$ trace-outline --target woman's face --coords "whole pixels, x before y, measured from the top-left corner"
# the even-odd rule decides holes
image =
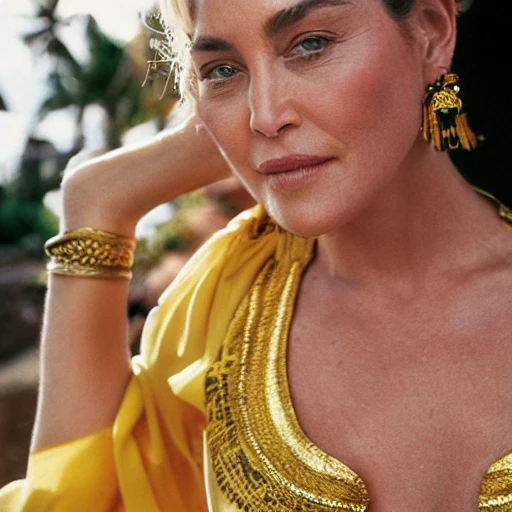
[[[406,169],[412,154],[421,146],[421,103],[425,86],[420,48],[388,14],[380,0],[195,0],[192,58],[198,81],[198,112],[235,172],[252,194],[283,227],[302,236],[317,236],[331,231],[367,207],[382,189]]]

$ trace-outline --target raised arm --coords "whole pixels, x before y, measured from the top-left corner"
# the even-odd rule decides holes
[[[112,425],[130,375],[129,350],[127,343],[127,301],[129,282],[124,279],[90,278],[50,275],[41,344],[41,379],[38,406],[32,444],[32,450],[78,438]],[[154,207],[188,192],[229,176],[227,165],[197,118],[191,117],[181,126],[167,133],[163,133],[149,143],[136,147],[119,149],[80,165],[66,174],[62,184],[63,196],[63,216],[61,222],[61,232],[88,227],[131,237],[140,218]]]

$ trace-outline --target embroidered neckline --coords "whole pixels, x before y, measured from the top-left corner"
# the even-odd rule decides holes
[[[275,258],[267,263],[236,314],[218,360],[207,373],[206,394],[208,418],[206,436],[216,480],[226,498],[244,512],[259,512],[264,504],[265,510],[274,512],[307,511],[313,512],[334,511],[364,512],[369,502],[368,493],[360,477],[345,465],[322,451],[306,438],[297,421],[290,398],[286,370],[286,355],[288,331],[294,307],[294,302],[303,271],[313,254],[314,241],[302,239],[287,233],[280,233],[281,246]]]
[[[300,425],[294,409],[288,384],[287,361],[288,336],[299,286],[304,271],[313,256],[314,242],[281,231],[276,257],[267,263],[235,315],[218,360],[207,373],[206,386],[207,417],[206,437],[212,461],[212,467],[218,486],[229,501],[245,512],[259,512],[264,503],[266,510],[273,512],[304,511],[330,511],[365,512],[370,501],[367,489],[361,477],[342,462],[326,453],[308,439]],[[482,482],[477,510],[488,512],[512,512],[512,451],[491,465]],[[508,209],[489,194],[476,191],[498,203],[500,216],[511,225],[512,218],[502,215]]]

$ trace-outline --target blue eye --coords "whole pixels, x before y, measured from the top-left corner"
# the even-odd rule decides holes
[[[319,36],[310,36],[304,38],[293,47],[288,57],[294,57],[300,60],[310,60],[322,56],[329,48],[329,46],[333,44],[333,41],[325,37]]]
[[[300,47],[304,50],[308,52],[316,52],[320,51],[324,48],[325,44],[325,39],[318,37],[310,37],[305,39],[299,43]]]
[[[231,78],[237,74],[238,70],[230,66],[222,65],[224,66],[219,66],[211,70],[205,77],[205,78],[213,80],[217,79],[218,80],[223,80]]]

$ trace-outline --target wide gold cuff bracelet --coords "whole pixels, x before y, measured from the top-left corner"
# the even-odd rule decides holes
[[[131,269],[133,265],[136,243],[136,239],[86,227],[55,236],[47,241],[45,245],[45,252],[50,258],[47,267],[48,273],[71,276],[102,278],[131,278]]]

